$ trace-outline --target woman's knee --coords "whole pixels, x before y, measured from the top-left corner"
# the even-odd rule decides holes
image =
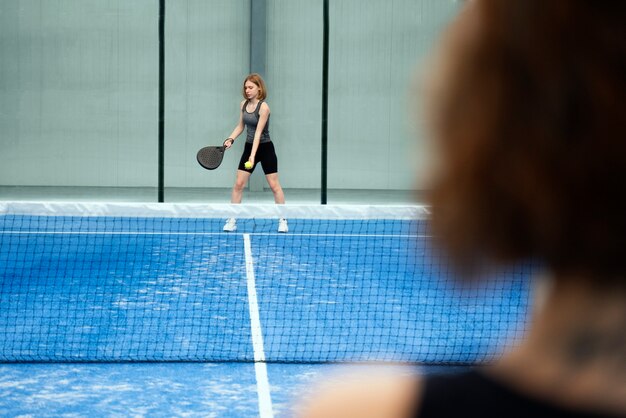
[[[235,182],[234,187],[235,190],[239,191],[243,191],[244,187],[245,188],[247,181],[247,179],[238,177]]]
[[[273,192],[278,192],[282,190],[281,186],[278,180],[278,178],[268,178],[268,184],[270,188]]]

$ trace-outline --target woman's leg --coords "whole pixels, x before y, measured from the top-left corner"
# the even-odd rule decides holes
[[[272,191],[274,195],[274,199],[276,204],[284,204],[285,202],[284,194],[278,178],[278,173],[273,173],[271,174],[267,174],[266,177],[268,184]]]
[[[251,173],[243,170],[237,170],[236,180],[232,190],[231,199],[231,203],[236,204],[241,203],[242,199],[243,191],[250,177]]]

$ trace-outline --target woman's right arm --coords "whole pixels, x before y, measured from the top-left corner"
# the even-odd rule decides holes
[[[225,145],[227,149],[231,147],[234,142],[235,139],[243,132],[244,128],[242,110],[243,104],[244,106],[245,100],[240,103],[239,119],[237,125],[229,136],[224,142],[224,147]]]

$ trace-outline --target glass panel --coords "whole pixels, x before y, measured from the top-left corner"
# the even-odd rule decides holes
[[[289,202],[289,194],[298,199],[319,202],[319,191],[321,179],[321,117],[322,71],[323,1],[313,2],[282,0],[268,2],[268,82],[271,94],[272,126],[279,161],[282,186],[288,189],[285,197]]]
[[[23,197],[155,201],[158,169],[158,3],[151,0],[122,1],[66,0],[47,2],[22,0],[0,3],[0,197],[11,199]],[[364,4],[359,0],[330,1],[329,202],[373,203],[371,190],[376,190],[384,203],[397,197],[411,199],[410,190],[421,185],[422,178],[414,174],[428,159],[426,148],[415,139],[408,102],[413,93],[409,88],[420,59],[426,57],[442,28],[458,7],[458,2],[434,0],[394,0]],[[178,0],[166,2],[165,171],[166,201],[205,201],[228,202],[243,142],[241,137],[218,170],[210,172],[199,168],[194,155],[201,146],[221,144],[238,120],[241,84],[250,67],[250,0]],[[280,177],[288,202],[318,202],[321,175],[322,1],[266,0],[265,75],[272,112],[271,133],[278,154]],[[256,185],[265,185],[265,192],[250,192],[251,201],[273,201],[259,166]],[[20,195],[15,187],[38,187]]]
[[[201,168],[196,161],[196,153],[202,147],[210,145],[221,145],[226,137],[231,133],[239,118],[238,106],[242,98],[241,87],[249,67],[249,41],[250,1],[213,0],[181,0],[167,3],[166,20],[166,58],[165,169],[166,201],[214,201],[228,203],[239,159],[245,141],[243,135],[225,155],[222,165],[216,171],[207,171]]]
[[[0,130],[2,134],[0,158],[0,185],[19,186],[27,191],[10,197],[62,198],[66,191],[72,198],[88,198],[85,189],[48,189],[49,186],[105,188],[91,198],[102,199],[144,199],[136,193],[127,194],[121,187],[156,187],[157,158],[156,139],[157,135],[158,39],[155,35],[158,12],[153,0],[115,1],[64,0],[55,2],[41,1],[3,1],[0,6]]]
[[[372,189],[380,191],[399,191],[394,194],[399,199],[412,199],[411,191],[421,179],[415,179],[417,166],[423,162],[424,150],[416,144],[415,133],[411,126],[410,96],[416,93],[409,88],[417,69],[418,60],[430,51],[441,30],[459,5],[439,0],[393,0],[381,2],[369,2],[366,8],[361,0],[342,0],[330,2],[329,153],[328,188],[337,190],[329,195],[329,203],[341,194],[336,191],[348,189]]]

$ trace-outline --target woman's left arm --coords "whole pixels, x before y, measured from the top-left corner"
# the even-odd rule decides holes
[[[258,149],[262,133],[267,123],[270,113],[270,109],[267,103],[263,102],[259,110],[259,120],[255,132],[251,153],[249,159],[250,163],[254,165],[255,156]]]

